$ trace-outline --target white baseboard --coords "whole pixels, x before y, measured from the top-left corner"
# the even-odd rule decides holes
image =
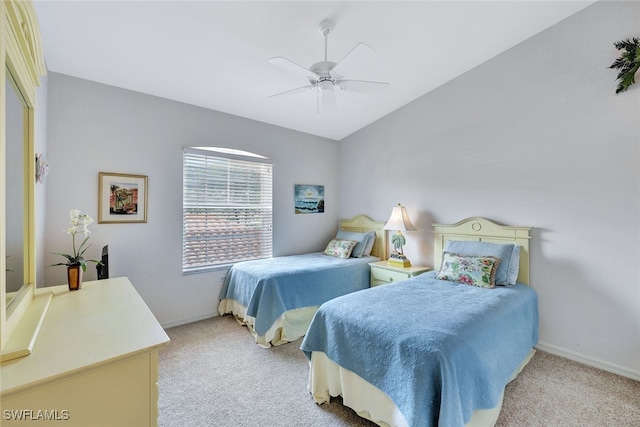
[[[211,313],[191,318],[160,324],[165,329],[166,329],[191,323],[219,316],[219,315],[216,311],[215,313]]]
[[[540,342],[535,347],[536,349],[577,362],[625,377],[638,381],[640,381],[640,372],[629,369],[597,359],[592,358],[576,353],[570,351],[553,345]]]

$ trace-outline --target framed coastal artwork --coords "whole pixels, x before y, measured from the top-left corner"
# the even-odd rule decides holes
[[[295,214],[301,214],[324,213],[324,185],[317,185],[295,184],[294,193]]]
[[[99,178],[98,223],[134,223],[138,222],[147,223],[147,182],[148,180],[147,176],[140,175],[100,172]]]

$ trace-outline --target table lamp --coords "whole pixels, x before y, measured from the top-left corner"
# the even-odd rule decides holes
[[[402,267],[410,267],[411,263],[410,262],[403,253],[403,246],[405,245],[406,241],[402,231],[408,231],[416,230],[416,228],[411,222],[404,206],[399,204],[393,208],[393,210],[389,219],[382,229],[387,230],[397,230],[392,236],[391,241],[395,249],[388,260],[388,264],[390,265]]]

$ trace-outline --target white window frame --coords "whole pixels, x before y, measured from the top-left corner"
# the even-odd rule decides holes
[[[183,243],[182,270],[183,274],[190,274],[228,268],[236,262],[272,257],[273,195],[273,164],[272,160],[256,154],[232,149],[209,147],[191,147],[183,149]]]

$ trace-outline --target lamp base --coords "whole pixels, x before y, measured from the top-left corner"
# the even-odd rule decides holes
[[[411,265],[410,261],[403,255],[394,254],[393,253],[387,261],[388,265],[393,266],[406,268],[404,267],[410,267]]]

